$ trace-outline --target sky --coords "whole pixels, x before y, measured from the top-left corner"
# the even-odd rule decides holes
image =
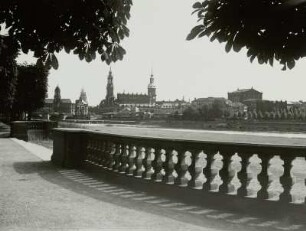
[[[128,23],[131,35],[121,43],[127,52],[123,60],[111,65],[114,78],[114,93],[146,93],[152,68],[157,88],[157,100],[172,100],[185,98],[185,100],[204,97],[227,97],[227,93],[235,90],[253,87],[263,93],[263,98],[269,100],[306,101],[306,59],[299,60],[293,70],[281,71],[282,67],[275,62],[274,66],[260,65],[255,61],[251,64],[244,49],[238,53],[233,51],[226,53],[224,48],[226,44],[221,44],[216,41],[211,43],[207,37],[189,41],[185,39],[193,26],[197,25],[197,19],[195,15],[191,15],[193,3],[197,0],[134,0],[131,12],[131,18]],[[82,87],[87,94],[89,105],[96,106],[106,97],[106,86],[109,66],[102,62],[98,55],[94,62],[80,61],[77,56],[63,52],[57,55],[59,62],[58,70],[51,69],[49,77],[48,97],[53,98],[56,85],[60,86],[62,98],[69,98],[74,101],[79,97]],[[20,55],[18,62],[26,62],[30,63],[35,61],[31,55]]]

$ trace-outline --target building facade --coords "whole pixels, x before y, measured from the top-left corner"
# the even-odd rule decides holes
[[[260,100],[262,100],[263,97],[261,96],[263,95],[262,92],[260,92],[252,88],[250,89],[237,89],[236,91],[230,92],[228,94],[228,99],[232,101],[232,102],[236,102],[245,103],[245,101]]]
[[[78,98],[75,102],[75,117],[78,118],[87,118],[89,114],[88,113],[88,102],[86,92],[82,88],[79,99]]]
[[[54,98],[52,99],[45,99],[45,101],[44,106],[42,110],[45,112],[50,114],[55,113],[61,114],[74,115],[75,113],[75,109],[74,105],[70,99],[61,99],[60,89],[58,85],[55,89],[54,94]]]
[[[151,72],[150,81],[147,90],[147,94],[137,93],[117,93],[117,98],[115,98],[114,89],[114,78],[111,68],[110,70],[107,79],[106,93],[106,97],[101,102],[99,106],[100,110],[102,114],[114,112],[120,112],[124,108],[131,108],[132,111],[135,108],[150,108],[155,106],[156,102],[156,87],[154,81],[154,77]]]
[[[117,96],[117,102],[119,106],[146,107],[154,107],[156,103],[156,86],[155,86],[153,73],[151,73],[150,80],[147,90],[147,94],[131,93],[118,93]]]

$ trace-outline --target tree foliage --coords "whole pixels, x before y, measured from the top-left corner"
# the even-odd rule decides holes
[[[188,120],[201,120],[205,121],[214,120],[222,117],[224,113],[222,110],[222,105],[220,101],[216,100],[214,100],[211,106],[209,106],[205,104],[199,107],[191,106],[187,107],[183,112],[182,118]]]
[[[47,93],[47,83],[48,71],[44,67],[37,65],[23,65],[18,65],[18,76],[16,90],[13,107],[14,114],[20,115],[24,112],[28,113],[29,117],[31,117],[32,112],[44,106],[44,101],[46,97]]]
[[[259,64],[268,63],[272,66],[275,59],[282,65],[284,71],[288,66],[289,70],[295,66],[295,61],[306,56],[306,8],[304,0],[289,0],[287,1],[279,0],[206,0],[201,2],[196,2],[193,6],[194,10],[201,24],[194,27],[186,39],[190,40],[198,37],[209,36],[211,41],[216,39],[221,43],[226,43],[225,49],[228,53],[231,50],[238,52],[243,48],[247,48],[247,54],[251,62],[257,57]]]
[[[15,94],[17,77],[17,65],[15,60],[18,54],[17,44],[12,40],[8,37],[4,36],[0,36],[0,113],[9,115],[13,104]]]
[[[129,29],[126,27],[127,21],[130,17],[130,8],[133,0],[66,0],[62,1],[56,0],[2,0],[0,6],[0,24],[7,25],[9,37],[19,43],[19,48],[26,54],[29,50],[34,51],[34,56],[38,58],[38,63],[58,69],[58,62],[55,53],[60,52],[63,48],[68,54],[71,50],[82,60],[84,59],[89,62],[96,58],[96,52],[98,52],[102,60],[109,64],[110,62],[120,60],[124,57],[125,51],[120,45],[120,41],[129,35]]]

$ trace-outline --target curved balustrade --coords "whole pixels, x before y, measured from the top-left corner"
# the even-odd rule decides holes
[[[72,159],[77,155],[81,156],[79,165],[72,165],[62,159],[60,164],[72,167],[80,166],[86,162],[100,167],[110,171],[151,182],[172,185],[172,187],[178,187],[236,197],[252,198],[262,200],[299,204],[305,204],[306,190],[305,182],[306,176],[306,146],[290,146],[254,144],[248,144],[213,142],[164,139],[158,138],[131,137],[78,130],[64,129],[55,129],[54,150],[53,159],[55,163],[58,155],[63,155]],[[71,139],[65,143],[74,141],[77,146],[68,153],[65,148],[59,149],[60,141],[63,137],[63,132],[67,138],[73,134],[79,134],[78,142]]]
[[[52,135],[52,134],[51,130],[56,127],[57,127],[57,122],[53,121],[15,121],[11,122],[11,132],[10,136],[16,138],[21,139],[26,141],[40,139],[50,139]]]

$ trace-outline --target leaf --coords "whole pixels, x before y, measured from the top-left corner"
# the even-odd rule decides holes
[[[251,55],[250,60],[251,64],[253,62],[256,56],[257,55]]]
[[[295,64],[295,62],[292,58],[292,60],[287,61],[287,65],[289,69],[290,69],[294,68]]]
[[[199,2],[195,2],[197,3],[194,3],[192,7],[195,8],[202,8],[202,4]]]
[[[272,67],[273,65],[273,63],[274,59],[275,58],[271,57],[269,59],[269,63]]]
[[[198,25],[194,27],[189,34],[186,39],[187,40],[191,40],[195,38],[204,28],[204,26],[202,25]]]
[[[88,53],[85,54],[85,59],[87,62],[91,62],[92,60],[91,55]]]
[[[230,41],[229,40],[226,44],[225,49],[227,53],[231,50],[232,46],[232,42]]]
[[[64,49],[67,54],[69,54],[71,50],[70,47],[64,46]]]
[[[199,9],[195,9],[191,14],[193,15],[195,13],[201,10]]]
[[[209,29],[206,29],[197,36],[200,38],[204,36],[210,36],[211,32]]]
[[[260,55],[257,57],[258,61],[259,64],[263,64],[264,62],[263,56],[261,55]]]
[[[214,41],[217,37],[217,33],[215,33],[211,36],[210,40],[211,42]]]
[[[51,63],[52,67],[56,70],[58,69],[58,62],[57,57],[53,54],[52,53]]]
[[[206,0],[202,2],[202,6],[203,8],[207,6],[208,5],[208,1]]]
[[[233,49],[235,52],[239,52],[241,49],[243,47],[236,42],[234,42],[233,45]]]

